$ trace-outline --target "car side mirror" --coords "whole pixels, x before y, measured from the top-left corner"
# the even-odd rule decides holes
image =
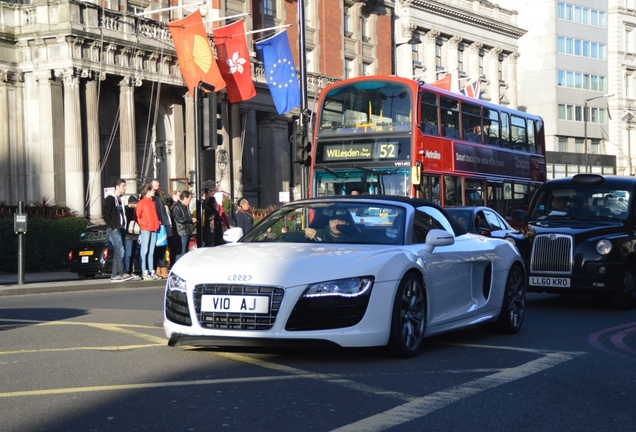
[[[454,244],[455,239],[454,235],[445,230],[437,229],[431,229],[426,236],[425,249],[428,252],[432,252],[436,246],[446,246]]]
[[[242,228],[238,227],[233,227],[235,228],[231,228],[223,233],[223,240],[227,243],[236,243],[243,236],[243,232]]]

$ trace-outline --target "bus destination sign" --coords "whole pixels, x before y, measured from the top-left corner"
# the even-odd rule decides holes
[[[319,145],[317,152],[317,159],[322,162],[338,162],[361,161],[382,161],[409,160],[409,152],[403,152],[404,147],[399,140],[377,140],[364,142],[326,143]]]

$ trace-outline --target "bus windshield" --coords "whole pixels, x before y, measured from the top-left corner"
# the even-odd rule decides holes
[[[412,98],[411,91],[405,84],[377,80],[353,83],[336,87],[329,91],[324,95],[321,108],[318,135],[387,131],[398,130],[409,130],[412,126]]]
[[[410,172],[408,167],[402,168],[370,169],[343,169],[323,171],[317,171],[315,179],[316,185],[316,196],[349,195],[357,193],[360,194],[381,194],[403,196],[409,196],[410,183],[409,180]]]

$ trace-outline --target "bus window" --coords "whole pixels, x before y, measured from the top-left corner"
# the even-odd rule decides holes
[[[444,206],[462,206],[462,181],[461,177],[452,176],[448,175],[443,175],[444,185]]]
[[[526,151],[527,147],[526,140],[527,142],[527,133],[526,128],[525,119],[517,116],[511,115],[511,141],[513,145],[512,149]]]
[[[458,99],[443,96],[440,97],[441,105],[441,117],[442,135],[445,137],[460,139],[459,128],[459,120]]]
[[[500,142],[500,146],[506,148],[511,148],[510,141],[510,127],[509,114],[501,111],[501,129]]]
[[[480,143],[482,142],[481,112],[481,108],[477,105],[462,102],[462,116],[463,136],[465,141]]]
[[[500,124],[499,117],[499,113],[497,110],[489,109],[484,109],[484,131],[486,143],[490,145],[500,146],[499,136],[500,130],[499,132]]]
[[[433,135],[439,135],[438,122],[438,111],[437,96],[435,93],[424,91],[422,94],[421,111],[421,129],[424,134]]]
[[[480,206],[484,205],[484,201],[483,180],[479,179],[465,179],[465,206]]]
[[[440,194],[440,180],[439,176],[431,175],[427,176],[423,176],[422,181],[416,194],[416,197],[425,199],[430,201],[438,205],[441,205]]]
[[[527,120],[528,124],[527,132],[528,136],[528,151],[531,153],[536,153],[536,148],[535,127],[535,121],[530,119]]]

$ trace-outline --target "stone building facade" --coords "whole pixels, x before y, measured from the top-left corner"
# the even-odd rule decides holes
[[[177,0],[146,1],[17,0],[0,2],[0,201],[13,204],[45,197],[95,221],[101,220],[101,204],[105,189],[120,177],[128,180],[128,193],[135,193],[149,179],[158,178],[167,194],[173,186],[170,179],[191,179],[195,168],[194,105],[181,77],[167,24],[200,8],[209,33],[224,22],[217,19],[243,14],[248,32],[286,25],[296,65],[305,67],[307,107],[311,110],[322,87],[345,77],[373,74],[411,76],[430,82],[441,77],[443,70],[455,69],[465,72],[458,77],[482,76],[485,99],[516,107],[516,39],[524,32],[515,26],[515,15],[485,0],[391,1],[363,0],[305,0],[305,65],[299,65],[297,2],[282,0],[215,0],[206,3]],[[252,43],[275,32],[250,33],[251,68],[257,96],[240,104],[229,104],[221,91],[224,144],[217,150],[201,152],[201,178],[235,199],[244,195],[257,207],[279,205],[279,192],[289,192],[293,200],[301,196],[301,167],[295,163],[290,137],[297,127],[300,109],[278,116]],[[421,39],[422,43],[406,44],[413,36]],[[194,192],[202,185],[188,185]]]

